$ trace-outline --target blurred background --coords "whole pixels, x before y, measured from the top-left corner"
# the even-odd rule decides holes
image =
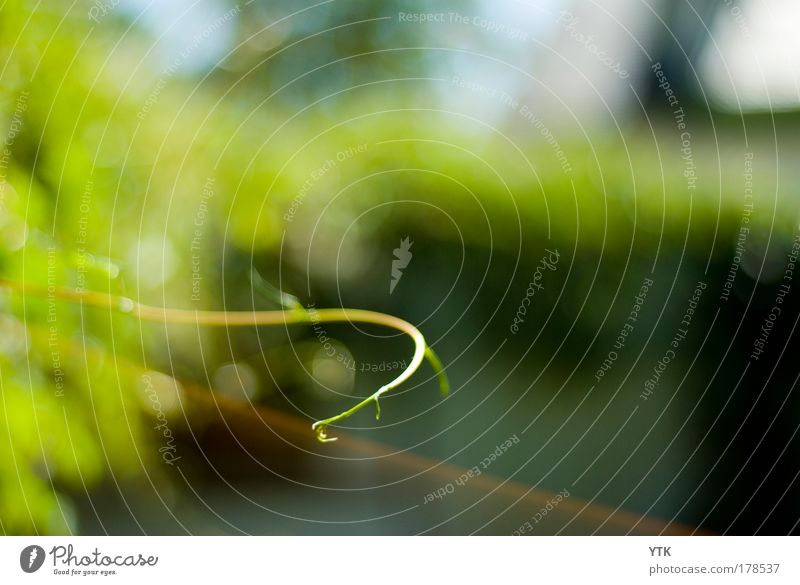
[[[797,533],[800,512],[797,368],[795,265],[799,250],[800,6],[792,0],[439,1],[83,0],[72,3],[7,0],[0,9],[0,254],[0,287],[0,529],[7,534],[392,534]],[[364,308],[389,313],[417,324],[446,366],[453,390],[443,399],[428,365],[383,402],[380,421],[367,408],[332,430],[339,443],[317,444],[310,423],[345,410],[399,374],[414,348],[395,332],[364,324],[224,329],[150,322],[46,295],[20,294],[20,282],[123,295],[147,304],[194,310],[274,310],[274,302],[251,285],[252,270],[308,307]]]

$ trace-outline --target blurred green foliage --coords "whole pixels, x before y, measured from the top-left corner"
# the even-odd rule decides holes
[[[535,264],[540,245],[561,240],[566,251],[579,233],[579,254],[619,255],[621,263],[634,242],[639,256],[669,242],[680,247],[688,234],[698,254],[726,255],[742,200],[720,195],[739,181],[737,170],[707,178],[697,192],[687,192],[675,136],[658,128],[655,139],[639,124],[561,140],[574,171],[565,174],[551,145],[523,121],[513,118],[490,130],[458,111],[441,111],[435,100],[437,81],[426,80],[439,55],[411,49],[368,55],[372,50],[422,42],[421,29],[394,27],[390,21],[351,23],[392,13],[379,3],[352,3],[351,12],[324,8],[312,19],[289,19],[265,31],[264,26],[292,10],[294,3],[255,3],[232,23],[239,46],[207,72],[172,72],[148,50],[153,39],[119,10],[97,25],[87,18],[86,7],[8,0],[0,10],[0,129],[7,137],[0,192],[0,276],[5,279],[126,294],[148,303],[180,307],[248,309],[257,306],[242,278],[253,263],[272,279],[282,265],[289,289],[308,301],[319,293],[334,303],[337,285],[357,304],[392,309],[384,290],[388,279],[375,279],[382,296],[363,283],[385,267],[386,257],[376,255],[377,242],[393,242],[410,225],[418,239],[485,250]],[[189,375],[207,366],[193,344],[197,331],[146,326],[104,311],[2,292],[0,319],[0,525],[5,533],[61,533],[77,529],[68,499],[59,495],[137,476],[160,482],[163,468],[140,375],[153,363]],[[694,152],[704,168],[715,168],[718,144],[698,134]],[[196,255],[202,269],[201,294],[195,293],[191,266]],[[225,333],[200,332],[204,342],[222,347]],[[777,220],[789,227],[795,220],[788,213]]]

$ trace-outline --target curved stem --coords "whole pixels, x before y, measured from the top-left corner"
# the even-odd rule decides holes
[[[360,322],[388,327],[405,333],[413,340],[415,347],[414,355],[409,366],[393,380],[353,407],[335,416],[315,422],[312,427],[321,442],[329,442],[337,440],[328,436],[328,427],[349,417],[371,403],[376,404],[376,419],[380,414],[379,398],[383,395],[402,384],[416,372],[423,360],[427,359],[436,374],[443,396],[449,392],[449,385],[443,365],[436,354],[427,344],[419,329],[405,320],[379,312],[357,309],[307,309],[300,307],[288,310],[248,311],[222,311],[177,309],[157,307],[143,304],[126,297],[91,291],[18,282],[0,278],[0,286],[22,294],[45,298],[54,297],[69,301],[112,310],[133,316],[141,320],[177,324],[190,324],[210,326],[265,326],[344,322]]]

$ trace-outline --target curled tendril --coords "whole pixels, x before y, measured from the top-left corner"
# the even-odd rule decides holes
[[[339,439],[336,437],[328,437],[327,432],[327,425],[321,424],[321,420],[312,425],[312,429],[315,431],[317,439],[323,443],[335,442]]]
[[[312,426],[318,440],[324,443],[336,441],[335,437],[328,437],[329,427],[349,417],[374,401],[376,409],[376,418],[380,417],[380,397],[402,384],[414,374],[426,358],[437,376],[442,396],[449,392],[449,384],[443,365],[433,350],[429,347],[420,331],[413,325],[399,318],[382,313],[358,309],[317,309],[308,312],[294,297],[281,293],[279,301],[285,310],[251,311],[215,311],[172,309],[145,305],[126,297],[91,291],[18,282],[0,278],[0,286],[24,294],[46,299],[51,294],[68,301],[110,310],[133,316],[139,319],[167,324],[186,324],[210,326],[266,326],[308,324],[319,322],[359,322],[389,327],[407,334],[413,341],[416,348],[410,365],[393,380],[351,408],[335,416],[315,422]]]
[[[433,350],[425,344],[424,338],[414,326],[406,323],[409,329],[405,331],[411,335],[417,345],[414,357],[410,365],[395,380],[383,386],[374,393],[351,408],[335,416],[317,422],[311,427],[316,431],[318,439],[322,442],[330,442],[336,440],[327,436],[328,427],[341,421],[351,416],[371,403],[375,402],[376,412],[376,419],[380,418],[381,411],[379,401],[380,397],[399,386],[414,374],[421,364],[423,359],[427,359],[434,370],[439,382],[441,395],[446,395],[449,391],[449,383],[440,360]],[[413,335],[411,329],[415,332]]]

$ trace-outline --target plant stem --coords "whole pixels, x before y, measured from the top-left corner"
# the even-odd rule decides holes
[[[0,278],[0,286],[15,292],[40,298],[56,298],[101,308],[105,308],[143,320],[173,324],[191,324],[209,326],[266,326],[345,322],[358,322],[388,327],[406,334],[413,340],[415,347],[414,355],[408,367],[396,378],[351,408],[335,416],[315,422],[312,427],[321,442],[331,442],[337,440],[328,436],[328,427],[349,417],[371,403],[376,404],[376,419],[380,414],[379,398],[399,386],[414,374],[424,359],[428,360],[438,379],[442,395],[449,393],[449,384],[444,367],[436,354],[427,344],[419,329],[405,320],[379,312],[357,309],[307,309],[300,307],[287,310],[247,311],[231,311],[189,310],[157,307],[139,303],[127,297],[57,286],[49,286],[13,281]]]

